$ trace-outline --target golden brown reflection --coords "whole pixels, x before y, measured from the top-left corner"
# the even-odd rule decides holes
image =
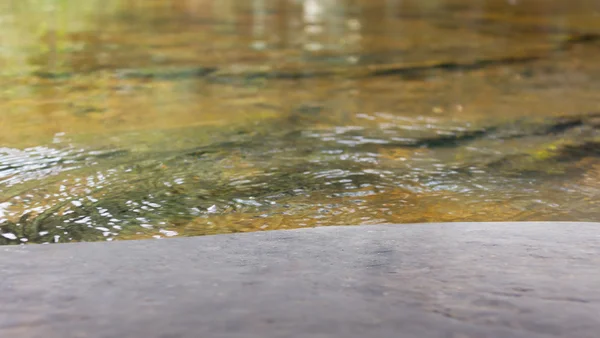
[[[491,1],[442,0],[430,1],[366,0],[233,0],[69,1],[29,0],[0,3],[0,211],[1,243],[127,239],[347,224],[515,220],[597,220],[599,135],[600,7],[597,1]]]

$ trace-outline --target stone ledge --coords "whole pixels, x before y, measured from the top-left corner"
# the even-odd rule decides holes
[[[332,227],[158,240],[0,247],[0,337],[32,337],[57,338],[80,337],[124,338],[129,337],[242,337],[246,338],[287,337],[359,338],[366,337],[598,337],[600,326],[600,223],[521,222],[517,223],[457,223]]]

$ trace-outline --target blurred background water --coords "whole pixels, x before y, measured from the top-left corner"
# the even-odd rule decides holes
[[[63,0],[6,0],[0,7],[0,244],[67,242],[169,237],[329,225],[447,221],[554,220],[598,221],[600,214],[600,61],[600,3],[596,1],[512,0],[249,0],[93,0],[76,2]]]

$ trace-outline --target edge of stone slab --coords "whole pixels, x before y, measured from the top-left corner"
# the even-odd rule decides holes
[[[494,222],[436,222],[414,223],[391,223],[360,225],[341,225],[285,229],[265,230],[246,232],[215,234],[196,236],[185,236],[156,239],[145,239],[106,241],[39,244],[32,243],[28,244],[0,246],[3,251],[23,249],[52,248],[52,247],[102,245],[102,246],[117,245],[124,245],[140,243],[145,243],[151,245],[167,245],[174,244],[181,241],[203,241],[211,238],[234,237],[261,237],[266,236],[275,238],[300,233],[313,233],[343,231],[384,231],[390,229],[398,231],[411,231],[410,228],[419,227],[459,227],[463,230],[469,230],[473,231],[482,230],[508,230],[517,227],[521,230],[535,230],[534,228],[553,226],[597,226],[600,234],[600,222],[558,221],[496,221]]]

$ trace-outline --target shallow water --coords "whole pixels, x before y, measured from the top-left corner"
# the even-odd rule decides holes
[[[30,0],[0,3],[0,193],[0,244],[92,241],[181,236],[331,225],[446,221],[551,220],[597,221],[600,216],[600,95],[600,4],[596,1],[544,1],[253,0],[88,1],[80,2]]]

